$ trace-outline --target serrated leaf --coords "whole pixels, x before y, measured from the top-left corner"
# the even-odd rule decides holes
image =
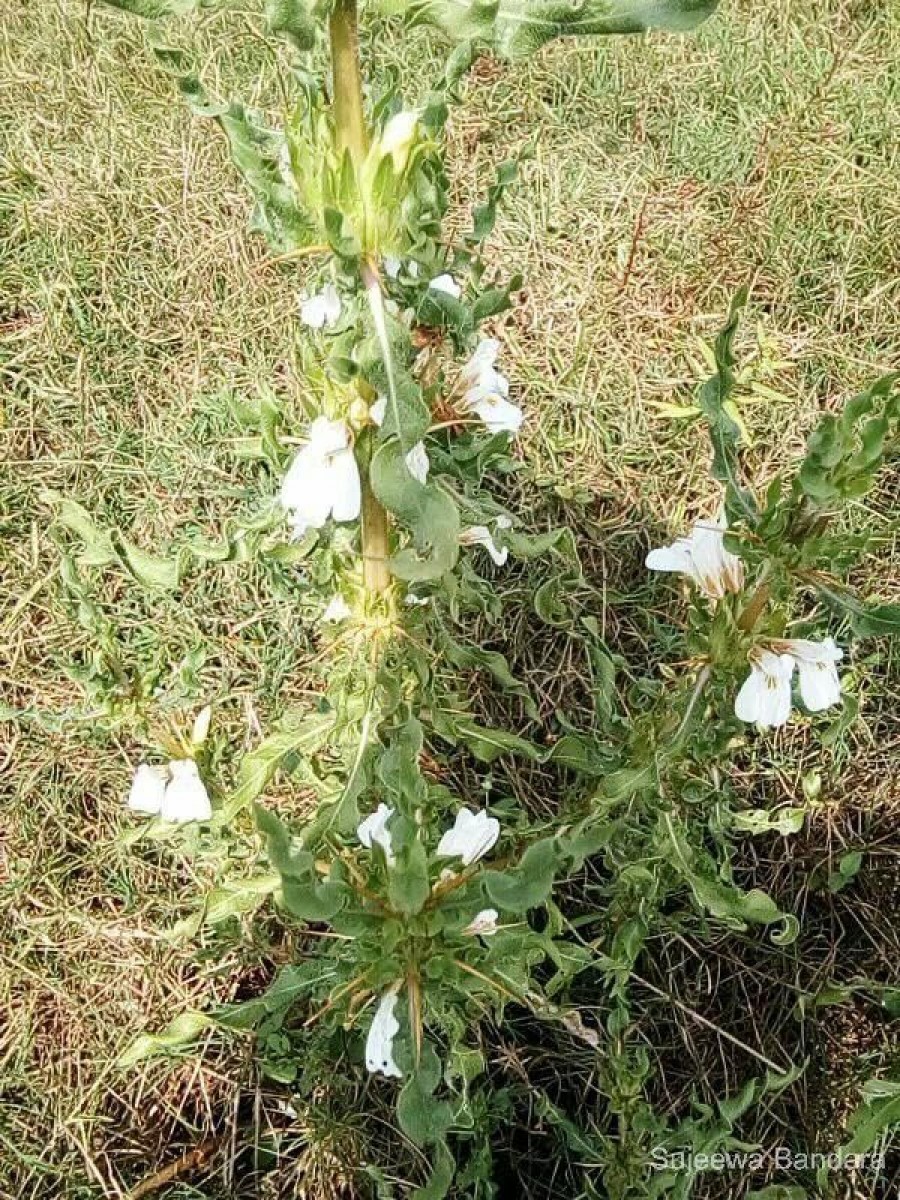
[[[751,493],[741,484],[737,449],[742,440],[742,422],[735,420],[733,398],[735,386],[733,342],[738,327],[740,314],[747,301],[748,293],[746,288],[741,288],[735,296],[731,304],[727,321],[715,340],[713,348],[717,372],[703,384],[697,394],[698,405],[707,421],[713,451],[712,474],[726,489],[726,510],[731,520],[741,517],[755,525],[757,517],[757,508]]]
[[[520,58],[533,53],[549,40],[563,36],[590,36],[639,33],[654,28],[683,32],[692,29],[710,16],[717,6],[717,0],[576,0],[460,0],[381,0],[381,10],[391,15],[404,15],[409,21],[433,23],[457,40],[479,40],[489,42],[505,57]]]
[[[336,717],[333,712],[310,714],[295,724],[285,718],[285,727],[270,734],[253,750],[244,755],[240,764],[236,787],[223,808],[221,820],[226,824],[261,794],[285,758],[292,754],[311,755],[321,748],[335,725]]]
[[[532,718],[537,718],[537,707],[526,686],[513,675],[505,658],[500,652],[487,650],[470,643],[463,644],[454,638],[445,624],[439,623],[437,629],[437,641],[438,647],[450,663],[458,669],[481,669],[487,671],[500,687],[521,699],[527,715]]]
[[[86,509],[75,501],[63,496],[59,493],[48,489],[42,493],[42,499],[54,507],[56,520],[78,538],[83,543],[83,550],[79,558],[80,565],[88,566],[103,566],[119,562],[119,555],[113,543],[110,533],[98,526]]]
[[[797,475],[796,489],[817,505],[828,506],[844,500],[860,497],[868,491],[897,431],[900,414],[900,390],[894,389],[900,374],[892,373],[879,378],[870,388],[849,400],[839,414],[826,413],[808,440],[806,456]]]
[[[269,860],[281,878],[281,891],[284,907],[295,916],[303,920],[314,921],[328,921],[339,912],[345,901],[344,887],[331,881],[319,882],[312,853],[301,847],[295,847],[289,830],[275,814],[257,805],[255,811],[257,824],[266,839]]]
[[[451,742],[462,741],[481,762],[490,763],[506,753],[518,753],[534,761],[543,761],[544,755],[540,749],[528,740],[507,730],[482,726],[466,715],[437,710],[432,715],[432,723],[436,732]]]

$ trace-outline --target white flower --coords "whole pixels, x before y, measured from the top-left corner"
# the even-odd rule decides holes
[[[380,395],[376,399],[371,405],[369,409],[369,416],[373,423],[380,427],[384,422],[386,414],[387,404],[387,397]]]
[[[406,606],[413,607],[422,607],[427,606],[430,602],[430,597],[421,597],[413,593],[409,592],[405,595],[404,602]]]
[[[441,292],[450,296],[455,299],[459,299],[462,294],[462,290],[460,286],[449,273],[444,273],[432,279],[428,285],[429,290]]]
[[[468,866],[482,858],[493,846],[499,837],[500,827],[499,821],[482,810],[474,812],[464,807],[457,813],[453,828],[444,833],[438,845],[436,853],[437,857],[460,857],[464,866]]]
[[[400,984],[395,984],[392,988],[385,992],[381,997],[366,1040],[365,1053],[366,1068],[372,1073],[380,1073],[387,1077],[402,1078],[402,1073],[393,1058],[393,1041],[400,1028],[399,1022],[394,1014]]]
[[[300,450],[285,477],[280,492],[281,505],[289,512],[293,527],[293,536],[299,539],[308,528],[322,528],[330,515],[337,521],[353,520],[360,515],[360,479],[347,428],[343,421],[333,421],[323,416],[316,419],[310,427],[308,444]]]
[[[351,610],[344,598],[340,594],[336,594],[329,602],[320,619],[324,622],[339,622],[345,620],[352,615]]]
[[[340,297],[333,283],[327,283],[321,292],[308,296],[301,296],[300,313],[301,319],[304,324],[314,329],[320,330],[335,323],[340,316],[342,307]]]
[[[149,815],[159,815],[165,821],[179,823],[209,820],[213,813],[206,788],[201,779],[195,762],[191,759],[172,761],[165,767],[142,764],[136,770],[128,799],[128,808]]]
[[[843,652],[830,637],[820,642],[804,639],[789,639],[772,644],[777,650],[788,654],[793,658],[798,670],[800,695],[806,708],[811,712],[818,712],[841,702],[841,688],[836,664],[843,658]]]
[[[128,808],[134,811],[150,815],[158,815],[161,811],[168,775],[166,768],[142,763],[136,768],[127,801]]]
[[[724,532],[727,527],[723,513],[715,519],[695,522],[690,535],[664,547],[652,550],[646,557],[645,564],[651,570],[682,573],[692,579],[706,596],[712,599],[721,599],[728,592],[738,593],[744,585],[744,570],[742,561],[724,547]]]
[[[498,547],[495,542],[491,530],[486,526],[480,525],[471,527],[461,532],[459,536],[460,545],[467,546],[479,545],[485,548],[492,559],[497,566],[504,566],[508,559],[509,551],[507,546]],[[512,524],[508,517],[501,516],[496,519],[496,526],[498,530],[510,529]]]
[[[742,686],[735,701],[735,713],[739,719],[765,727],[783,725],[789,718],[791,707],[791,685],[794,669],[798,669],[801,698],[808,711],[817,712],[841,702],[841,692],[836,663],[842,659],[843,653],[830,637],[821,642],[804,639],[789,639],[773,641],[770,648],[758,647],[750,653],[751,673]]]
[[[183,823],[197,821],[208,821],[213,814],[207,790],[200,776],[196,763],[191,759],[173,761],[168,765],[172,776],[166,787],[160,814],[163,820],[176,823]]]
[[[506,377],[494,367],[500,345],[496,339],[482,339],[470,359],[463,368],[460,378],[464,389],[463,402],[465,409],[476,414],[492,434],[503,432],[515,434],[520,430],[524,417],[522,409],[508,400],[509,383]]]
[[[389,255],[385,255],[383,259],[383,265],[385,273],[390,279],[397,279],[402,265],[402,260],[394,256]]]
[[[377,143],[377,156],[379,160],[390,153],[395,171],[399,174],[404,169],[411,149],[417,139],[419,123],[419,113],[414,110],[404,110],[391,117],[387,122]]]
[[[740,720],[758,725],[764,728],[781,726],[789,719],[791,705],[791,681],[795,663],[789,654],[777,654],[764,648],[757,647],[750,653],[751,673],[743,684],[735,700],[735,714]]]
[[[497,931],[497,921],[499,914],[495,908],[488,908],[478,912],[471,922],[462,931],[465,936],[493,936]]]
[[[405,463],[411,475],[422,485],[426,483],[430,468],[430,464],[424,443],[419,440],[405,456]]]
[[[357,829],[357,836],[362,845],[370,849],[376,844],[382,847],[388,865],[393,866],[396,860],[392,850],[391,836],[386,824],[394,814],[394,809],[381,802],[375,811],[368,817],[361,822]]]

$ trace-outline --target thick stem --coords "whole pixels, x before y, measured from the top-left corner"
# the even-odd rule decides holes
[[[334,122],[339,150],[348,149],[355,166],[360,166],[368,148],[368,136],[365,121],[358,47],[357,0],[336,0],[329,21],[332,63]]]
[[[348,151],[355,167],[360,168],[368,148],[368,134],[365,121],[358,47],[357,0],[336,0],[329,21],[332,62],[334,127],[338,148]],[[372,492],[369,477],[368,462],[359,462],[362,484],[361,528],[364,581],[367,592],[378,594],[384,592],[390,584],[390,574],[387,566],[389,553],[387,513]]]
[[[364,582],[367,592],[378,594],[384,592],[390,585],[390,573],[388,567],[389,550],[387,513],[384,508],[372,493],[367,470],[361,471],[362,483],[361,527]]]

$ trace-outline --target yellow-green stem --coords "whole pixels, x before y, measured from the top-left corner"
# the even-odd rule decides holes
[[[358,43],[357,0],[336,0],[329,22],[332,63],[334,127],[338,148],[348,151],[355,166],[360,167],[368,149],[368,135],[364,114]],[[369,480],[368,463],[359,462],[362,484],[361,528],[364,581],[368,593],[381,594],[390,585],[388,527],[387,513],[373,494]]]

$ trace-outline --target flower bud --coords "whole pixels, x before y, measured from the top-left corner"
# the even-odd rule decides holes
[[[418,137],[419,115],[416,110],[405,110],[396,114],[388,120],[376,145],[376,155],[378,162],[387,155],[391,156],[395,172],[399,175],[406,167],[410,152]]]

